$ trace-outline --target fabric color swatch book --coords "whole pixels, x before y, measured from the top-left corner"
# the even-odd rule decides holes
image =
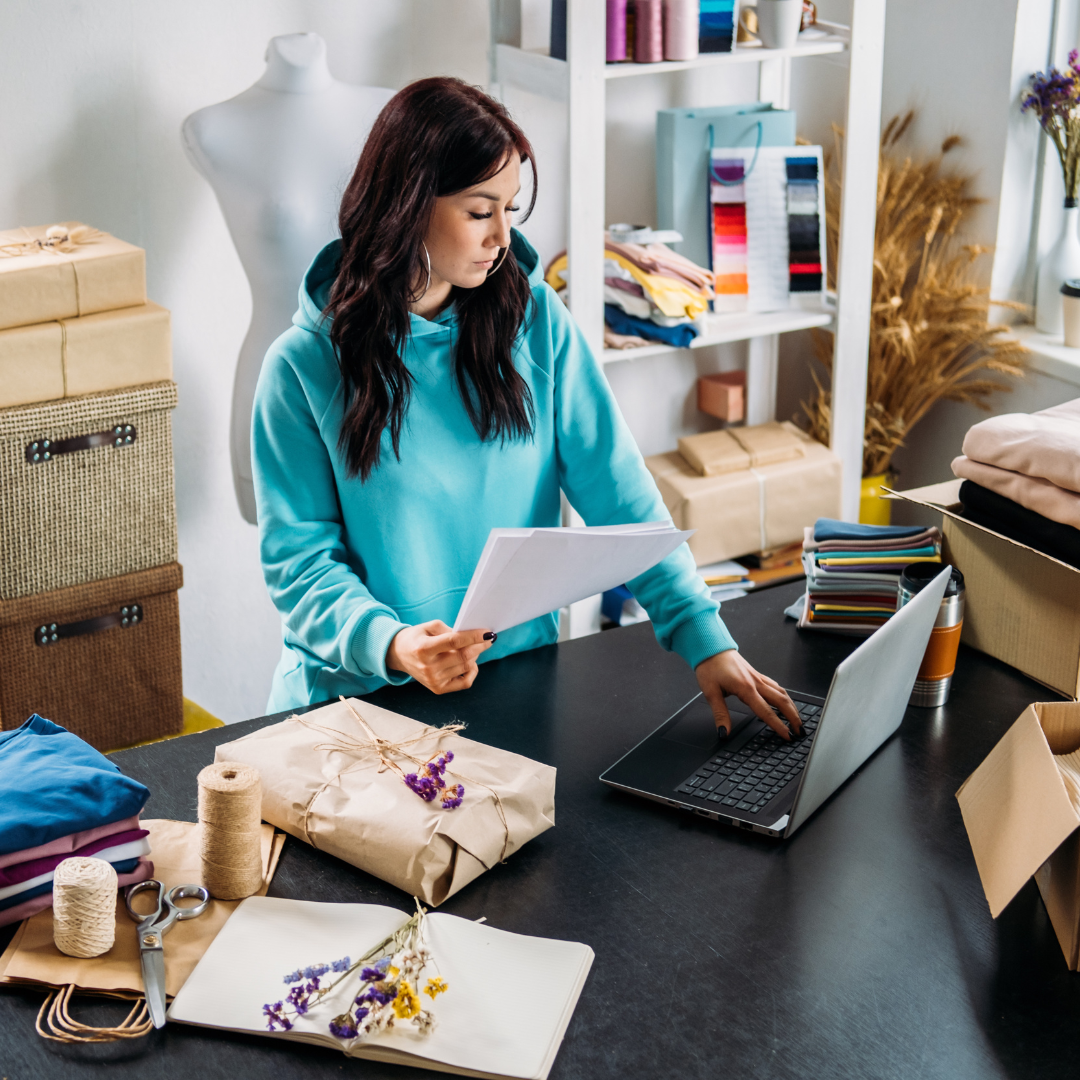
[[[373,1038],[342,1041],[329,1034],[327,1022],[346,1009],[359,985],[355,978],[347,979],[306,1015],[296,1017],[291,1031],[266,1032],[263,1005],[284,996],[283,974],[342,954],[361,955],[401,927],[410,916],[401,911],[377,905],[320,903],[255,896],[241,903],[174,1000],[168,1020],[337,1048],[349,1056],[480,1077],[546,1080],[591,967],[594,953],[584,944],[518,935],[442,913],[426,915],[424,937],[448,989],[432,1007],[437,1022],[434,1031],[424,1036],[410,1029],[389,1031]]]

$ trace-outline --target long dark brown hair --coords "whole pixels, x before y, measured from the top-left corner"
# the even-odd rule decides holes
[[[395,456],[400,457],[400,440],[413,382],[402,356],[410,330],[410,306],[428,276],[423,244],[437,197],[454,194],[493,177],[515,153],[533,169],[532,195],[525,217],[533,208],[536,193],[534,152],[527,138],[502,105],[478,89],[454,78],[439,77],[415,81],[396,94],[378,115],[341,202],[339,221],[342,243],[340,266],[323,315],[332,318],[330,333],[345,386],[345,408],[339,440],[348,474],[366,480],[379,463],[382,435],[388,426]],[[532,301],[528,280],[510,250],[500,267],[476,289],[454,290],[459,329],[455,355],[456,383],[471,421],[481,439],[526,438],[533,432],[534,408],[529,388],[513,365],[512,350]]]

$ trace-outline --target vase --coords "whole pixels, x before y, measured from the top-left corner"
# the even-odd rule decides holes
[[[1066,279],[1080,277],[1080,237],[1077,232],[1080,209],[1075,204],[1075,200],[1066,199],[1061,232],[1057,240],[1041,261],[1038,270],[1036,288],[1036,328],[1039,332],[1060,337],[1063,333],[1063,312],[1061,286]]]
[[[859,523],[873,525],[889,525],[891,521],[891,500],[882,497],[882,486],[891,486],[892,478],[888,472],[863,477],[861,481]]]

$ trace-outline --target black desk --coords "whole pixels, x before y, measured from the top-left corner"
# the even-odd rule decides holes
[[[561,1078],[893,1078],[1074,1077],[1080,1057],[1080,976],[1068,973],[1035,887],[1030,882],[995,925],[989,916],[953,793],[1027,704],[1052,694],[987,657],[963,650],[950,705],[940,710],[911,710],[895,738],[790,841],[785,844],[738,832],[608,790],[595,777],[684,701],[697,686],[683,661],[658,649],[648,625],[638,625],[487,664],[473,690],[439,699],[416,685],[381,691],[372,700],[425,721],[469,720],[469,735],[558,766],[557,826],[447,902],[443,910],[515,931],[580,940],[593,946],[597,959],[551,1076]],[[172,1025],[137,1043],[78,1048],[47,1044],[32,1031],[40,994],[10,990],[0,994],[0,1076],[16,1080],[86,1077],[119,1076],[206,1078],[408,1077],[422,1074],[348,1059],[334,1052]],[[824,694],[834,665],[855,646],[849,639],[801,634],[779,614],[799,589],[787,585],[728,605],[724,614],[748,660],[795,689]],[[214,746],[270,721],[264,719],[119,754],[118,764],[154,791],[145,814],[195,820],[197,770],[212,760]],[[408,903],[403,893],[289,838],[270,894],[315,900]],[[117,1016],[117,1006],[92,1003],[76,1012],[90,1023]]]

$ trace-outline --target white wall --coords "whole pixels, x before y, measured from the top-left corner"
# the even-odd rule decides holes
[[[487,0],[241,0],[184,0],[5,0],[0,5],[0,225],[6,227],[80,219],[147,248],[148,295],[173,311],[175,374],[181,393],[174,426],[180,552],[187,582],[180,595],[186,695],[229,722],[262,713],[280,645],[280,624],[262,584],[255,529],[241,520],[232,491],[227,440],[233,368],[250,314],[250,293],[211,190],[184,159],[179,140],[180,121],[192,111],[240,92],[261,76],[266,41],[277,34],[314,29],[327,39],[331,71],[342,80],[397,88],[419,75],[449,73],[483,84],[487,73]]]

